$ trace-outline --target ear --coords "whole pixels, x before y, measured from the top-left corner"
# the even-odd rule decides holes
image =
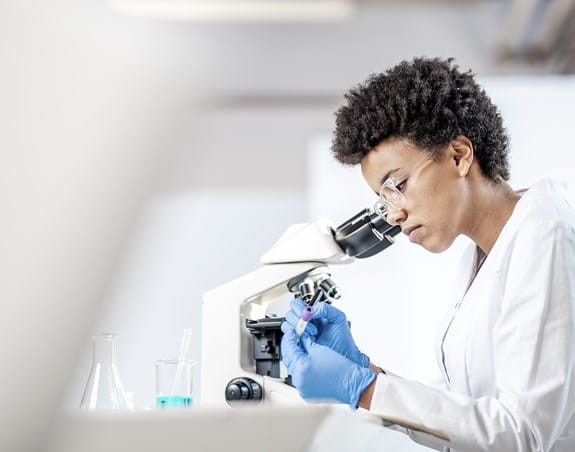
[[[460,176],[466,176],[470,170],[474,157],[474,151],[472,142],[465,136],[461,135],[450,141],[450,147],[452,150],[450,157],[455,162],[455,166]]]

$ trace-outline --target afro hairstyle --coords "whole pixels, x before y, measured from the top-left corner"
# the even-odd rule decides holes
[[[332,143],[332,152],[337,160],[346,165],[358,165],[366,154],[382,141],[390,137],[405,138],[417,146],[439,156],[442,149],[458,136],[464,135],[473,143],[474,154],[484,175],[492,181],[509,180],[508,149],[509,140],[500,115],[495,105],[474,79],[472,71],[462,72],[452,58],[445,60],[437,58],[416,58],[411,61],[404,61],[383,73],[373,74],[363,83],[351,89],[345,96],[346,102],[336,113],[336,123]]]

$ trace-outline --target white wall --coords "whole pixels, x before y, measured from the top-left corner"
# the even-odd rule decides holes
[[[575,86],[575,76],[549,76],[540,78],[528,77],[513,77],[497,79],[486,79],[485,84],[486,90],[501,109],[505,124],[511,136],[511,184],[518,188],[525,187],[546,176],[561,178],[568,182],[570,200],[575,202],[575,148],[572,135],[574,124]]]

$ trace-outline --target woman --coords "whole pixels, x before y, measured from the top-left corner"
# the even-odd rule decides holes
[[[293,330],[304,304],[296,298],[283,326],[282,355],[294,384],[304,399],[337,400],[355,408],[359,406],[394,422],[417,442],[441,450],[480,451],[575,451],[575,213],[563,197],[558,183],[546,179],[519,193],[509,187],[508,141],[499,112],[469,72],[461,72],[452,60],[422,59],[404,62],[382,74],[376,74],[346,95],[347,103],[337,112],[333,151],[340,163],[360,165],[365,180],[378,196],[375,208],[390,224],[398,224],[411,241],[434,253],[446,250],[461,233],[475,242],[464,256],[457,303],[447,317],[438,340],[439,364],[444,377],[444,387],[432,387],[391,374],[374,365],[354,344],[344,313],[322,302],[314,308],[314,318],[300,339]]]

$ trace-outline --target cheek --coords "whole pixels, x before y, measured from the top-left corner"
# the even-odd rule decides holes
[[[447,217],[443,216],[444,217],[431,218],[428,227],[428,233],[421,243],[422,246],[427,250],[434,253],[440,253],[446,250],[451,246],[458,234],[457,230]]]
[[[440,210],[438,209],[429,217],[429,221],[426,223],[427,233],[420,244],[429,251],[435,253],[439,253],[444,251],[451,246],[456,237],[456,233],[452,223],[449,220],[447,216],[440,214]]]
[[[439,253],[448,249],[458,235],[461,199],[460,201],[456,187],[449,187],[445,181],[438,181],[436,184],[430,187],[429,195],[425,209],[426,213],[426,222],[429,228],[429,238],[422,245],[431,252]]]

